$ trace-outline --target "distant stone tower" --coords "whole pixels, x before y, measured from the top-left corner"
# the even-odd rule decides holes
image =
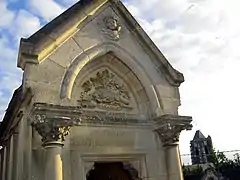
[[[213,146],[212,144],[212,140],[210,136],[209,136],[206,138],[198,129],[198,132],[197,130],[193,139],[190,143],[191,144],[190,148],[191,150],[191,154],[192,164],[202,164],[211,163],[211,150]]]

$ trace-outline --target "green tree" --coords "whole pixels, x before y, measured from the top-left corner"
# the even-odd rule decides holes
[[[199,165],[197,165],[197,166],[193,168],[189,168],[184,165],[182,166],[183,170],[183,174],[185,178],[187,176],[198,175],[202,175],[204,173],[203,168]]]

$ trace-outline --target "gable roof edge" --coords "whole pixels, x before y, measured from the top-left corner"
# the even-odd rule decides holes
[[[109,0],[80,0],[61,14],[49,22],[28,38],[21,38],[19,47],[17,67],[18,67],[24,70],[26,61],[37,64],[43,59],[52,51],[73,34],[78,30],[78,25],[87,18],[91,16],[91,12],[96,10],[103,6]],[[92,4],[92,7],[87,5]]]
[[[184,82],[184,78],[183,74],[178,71],[172,67],[172,66],[169,62],[156,45],[147,34],[136,20],[132,15],[122,3],[120,0],[108,0],[121,12],[121,16],[125,18],[129,25],[133,25],[132,26],[131,28],[133,33],[138,36],[143,43],[148,45],[148,49],[155,55],[155,57],[161,61],[161,67],[159,67],[159,69],[161,72],[162,70],[164,75],[167,75],[166,78],[171,85],[176,86],[180,86],[180,84]]]
[[[50,34],[56,30],[62,32],[69,31],[74,25],[77,32],[77,24],[78,24],[90,16],[90,15],[85,12],[89,4],[93,5],[92,10],[98,9],[108,2],[115,8],[119,11],[120,14],[126,21],[131,28],[133,34],[137,36],[142,43],[147,45],[148,50],[154,55],[154,58],[159,60],[161,65],[158,68],[164,75],[169,83],[174,86],[180,86],[181,83],[184,82],[184,77],[182,73],[173,68],[166,58],[151,39],[123,4],[120,0],[99,0],[93,1],[85,0],[81,0],[46,25],[27,39],[21,39],[19,52],[18,59],[18,67],[24,69],[25,63],[29,62],[38,64],[41,58],[45,57],[47,53],[55,49],[60,43],[64,41],[71,36],[69,32],[67,35],[62,35],[61,33],[56,33],[54,37]],[[47,46],[46,51],[42,53],[40,58],[38,50]],[[46,40],[45,44],[41,44],[43,36]],[[63,22],[70,22],[66,26]],[[91,8],[87,11],[91,13]],[[70,33],[74,33],[73,29]],[[70,17],[73,20],[69,21]],[[62,38],[59,36],[65,36]],[[43,47],[37,47],[41,46]]]

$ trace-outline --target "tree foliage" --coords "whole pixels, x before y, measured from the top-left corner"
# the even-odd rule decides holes
[[[213,163],[217,171],[221,172],[231,169],[240,169],[240,155],[237,153],[235,154],[233,159],[231,159],[227,158],[225,154],[222,152],[217,151],[217,153],[214,149],[213,152]]]
[[[199,165],[198,165],[194,168],[186,168],[183,164],[183,172],[184,178],[186,176],[199,175],[203,175],[204,172],[202,167]]]

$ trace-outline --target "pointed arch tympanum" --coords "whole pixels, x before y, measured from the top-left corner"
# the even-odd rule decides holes
[[[112,53],[125,64],[127,65],[130,70],[134,73],[141,82],[145,89],[151,105],[152,112],[154,112],[156,107],[153,107],[157,104],[158,99],[154,90],[153,85],[153,84],[149,75],[136,58],[123,48],[120,46],[116,44],[111,42],[107,42],[99,45],[97,45],[87,50],[82,53],[76,58],[74,59],[72,63],[67,70],[64,76],[61,87],[60,92],[60,96],[63,100],[64,98],[71,99],[74,84],[77,77],[81,70],[89,63],[95,59],[100,57],[106,54],[111,52]]]

